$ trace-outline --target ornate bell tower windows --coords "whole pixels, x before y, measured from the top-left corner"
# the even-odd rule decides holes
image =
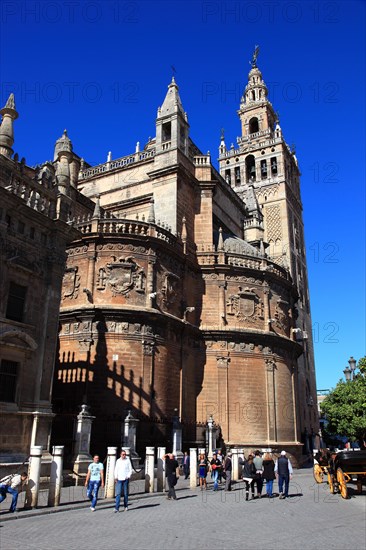
[[[235,169],[235,183],[236,185],[240,185],[241,181],[240,168],[238,165]]]
[[[245,162],[246,168],[246,181],[247,183],[256,181],[255,157],[252,155],[248,155],[246,158]]]
[[[258,118],[256,117],[254,117],[250,119],[249,124],[249,134],[251,134],[255,133],[259,131],[259,125]],[[255,98],[256,97],[252,98],[255,99]],[[253,93],[254,95],[254,90]]]
[[[225,180],[230,186],[231,184],[231,171],[230,169],[226,169],[225,172]]]
[[[266,179],[267,177],[267,161],[265,160],[261,160],[261,179]]]
[[[270,162],[271,164],[271,174],[272,176],[276,176],[278,173],[277,163],[277,159],[276,157],[272,157]]]

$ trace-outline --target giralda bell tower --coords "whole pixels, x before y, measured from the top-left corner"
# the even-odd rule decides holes
[[[295,152],[285,141],[276,112],[268,98],[268,90],[257,65],[259,48],[256,47],[251,63],[251,68],[238,112],[241,125],[241,135],[237,139],[237,146],[226,147],[223,134],[219,148],[219,163],[221,175],[245,202],[249,218],[244,223],[244,238],[250,242],[253,234],[253,224],[259,223],[264,225],[264,240],[267,244],[267,254],[289,270],[299,295],[297,306],[298,314],[295,331],[296,339],[303,344],[303,355],[298,359],[297,380],[298,394],[297,404],[298,424],[305,449],[310,445],[312,433],[318,433],[318,416],[316,404],[316,388],[310,305],[300,189],[300,171]],[[263,216],[263,222],[253,215],[258,206]]]

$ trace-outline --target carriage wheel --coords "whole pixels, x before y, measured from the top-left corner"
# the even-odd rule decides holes
[[[338,468],[337,471],[337,480],[339,485],[340,491],[342,498],[346,499],[348,498],[348,494],[347,485],[344,474],[341,468]]]
[[[318,464],[314,464],[313,471],[314,478],[316,481],[319,484],[323,482],[323,471],[320,465]]]
[[[330,473],[328,471],[327,478],[327,479],[329,487],[330,493],[334,494],[334,486],[333,479]]]

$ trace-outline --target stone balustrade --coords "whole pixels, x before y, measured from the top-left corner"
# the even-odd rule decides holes
[[[243,152],[243,147],[248,144],[254,139],[258,137],[265,137],[270,134],[270,130],[262,132],[258,132],[254,134],[250,134],[249,136],[238,137],[237,140],[239,147],[238,149],[231,148],[219,154],[219,159],[225,159],[236,156]],[[273,146],[282,142],[282,137],[274,137],[264,141],[260,143],[261,147]]]
[[[171,232],[170,227],[164,225],[162,226],[138,220],[134,220],[111,218],[102,218],[94,219],[91,217],[75,220],[72,224],[83,234],[100,233],[107,234],[130,235],[145,237],[154,237],[164,241],[168,244],[175,247],[180,247],[182,246],[177,236],[173,235]]]
[[[193,161],[194,165],[197,166],[209,166],[211,162],[211,160],[210,155],[201,155],[199,156],[194,156]]]
[[[87,178],[110,171],[118,168],[122,168],[140,162],[153,158],[155,155],[155,149],[150,149],[152,150],[146,151],[137,152],[131,155],[125,156],[114,160],[108,161],[102,164],[87,168],[81,172],[79,176],[79,180],[87,179]]]
[[[271,272],[277,276],[284,279],[289,280],[290,276],[288,271],[283,267],[269,258],[268,257],[264,258],[261,256],[259,251],[255,254],[252,255],[247,252],[241,252],[239,247],[226,251],[222,250],[222,251],[217,250],[214,245],[209,244],[205,245],[200,244],[198,248],[197,253],[197,260],[200,265],[214,265],[218,263],[232,266]]]
[[[14,177],[10,184],[4,186],[7,190],[24,200],[27,206],[43,214],[48,217],[53,218],[55,217],[56,209],[56,194],[53,189],[35,180],[31,180],[24,177],[18,178]]]

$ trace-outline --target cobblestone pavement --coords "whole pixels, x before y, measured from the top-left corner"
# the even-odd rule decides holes
[[[216,548],[221,550],[251,548],[258,550],[267,549],[274,546],[279,549],[345,549],[365,550],[366,544],[365,517],[365,489],[362,495],[357,495],[351,491],[351,499],[345,500],[338,495],[330,495],[326,484],[318,485],[313,481],[312,470],[296,470],[290,485],[290,498],[285,500],[261,498],[246,502],[242,483],[237,483],[233,492],[191,491],[186,481],[179,479],[176,501],[168,501],[163,494],[143,494],[143,481],[132,482],[129,511],[115,514],[112,500],[100,500],[94,513],[90,511],[88,501],[82,500],[85,495],[84,488],[65,488],[63,498],[65,504],[56,510],[47,508],[8,514],[9,498],[0,506],[0,550],[88,550],[97,548],[108,550],[182,549],[186,550]]]

